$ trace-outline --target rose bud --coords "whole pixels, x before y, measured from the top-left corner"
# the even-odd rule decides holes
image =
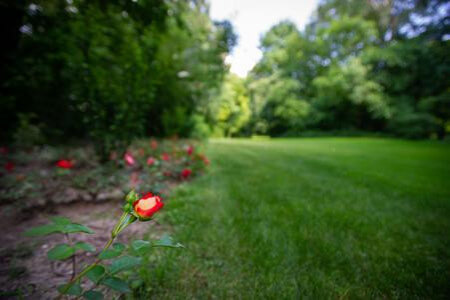
[[[137,200],[138,200],[139,196],[134,190],[132,190],[127,194],[125,199],[127,203],[132,204]]]
[[[162,156],[162,160],[167,161],[171,158],[170,157],[169,154],[165,153],[163,153]]]
[[[135,164],[135,160],[133,156],[129,153],[128,152],[124,154],[124,159],[127,165],[129,166],[133,166]]]
[[[60,168],[66,169],[70,169],[73,168],[73,163],[69,160],[59,160],[58,162],[57,160],[56,166]]]
[[[6,171],[7,170],[8,172],[12,172],[13,171],[15,167],[14,163],[10,162],[7,162],[4,167]]]
[[[192,173],[192,170],[190,169],[183,169],[181,173],[181,177],[184,179],[185,179],[189,178]]]
[[[148,166],[152,166],[155,162],[155,159],[153,157],[149,157],[147,160],[147,164]]]
[[[190,155],[188,156],[192,155],[194,149],[193,146],[188,146],[186,150],[187,155]]]
[[[133,203],[133,207],[136,214],[142,221],[148,220],[159,210],[164,206],[163,202],[162,202],[160,197],[152,194],[153,193],[146,193],[142,198],[138,200]]]

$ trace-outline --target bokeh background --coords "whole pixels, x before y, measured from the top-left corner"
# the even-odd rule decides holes
[[[206,1],[125,1],[1,1],[3,40],[0,59],[1,67],[1,140],[5,143],[32,144],[65,142],[70,139],[99,141],[104,149],[119,141],[127,142],[136,137],[177,135],[187,137],[249,136],[254,134],[276,136],[295,136],[318,132],[345,133],[370,132],[409,138],[443,139],[449,131],[449,6],[446,0],[372,1],[320,1],[304,27],[300,30],[292,21],[284,20],[272,26],[263,23],[260,44],[262,56],[245,78],[229,72],[230,65],[224,62],[238,42],[238,37],[229,20],[212,20],[208,13],[210,4]]]
[[[124,195],[131,189],[155,192],[167,203],[161,213],[145,226],[132,226],[119,242],[127,243],[134,238],[153,240],[169,233],[186,246],[186,250],[154,251],[134,273],[124,278],[131,288],[129,294],[105,293],[105,299],[206,299],[337,298],[448,299],[450,295],[450,181],[450,2],[443,0],[321,0],[315,1],[125,0],[0,0],[0,229],[0,298],[48,299],[56,297],[55,287],[70,278],[71,261],[47,262],[47,251],[64,240],[57,235],[35,240],[23,237],[23,231],[46,222],[50,216],[62,215],[93,228],[97,234],[80,238],[100,250],[120,213]],[[92,261],[93,255],[80,254],[80,264]]]

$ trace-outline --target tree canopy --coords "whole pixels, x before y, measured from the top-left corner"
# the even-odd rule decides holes
[[[209,16],[209,3],[203,0],[179,1],[145,0],[88,1],[84,0],[58,1],[33,1],[1,2],[6,45],[0,51],[1,79],[1,139],[7,141],[64,141],[68,138],[93,140],[104,154],[112,147],[143,135],[167,136],[174,135],[198,137],[264,134],[276,136],[302,134],[308,131],[324,131],[347,130],[379,132],[412,138],[444,138],[450,131],[450,88],[449,4],[442,0],[322,0],[308,24],[301,30],[288,20],[276,24],[261,37],[260,46],[262,57],[245,79],[231,74],[225,60],[239,40],[228,20],[216,21]]]
[[[262,58],[247,77],[247,85],[250,91],[253,114],[246,131],[273,135],[300,134],[306,130],[357,130],[383,132],[412,138],[443,137],[450,131],[449,97],[450,75],[449,46],[448,35],[450,6],[444,1],[392,1],[323,0],[309,23],[302,32],[291,21],[284,21],[272,27],[261,39]]]

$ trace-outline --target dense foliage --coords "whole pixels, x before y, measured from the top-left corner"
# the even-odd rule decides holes
[[[207,14],[208,4],[203,1],[163,1],[159,0],[121,1],[27,1],[1,5],[9,28],[16,26],[9,33],[10,41],[8,48],[2,51],[1,112],[2,139],[11,139],[18,132],[28,132],[30,128],[50,140],[65,140],[69,137],[89,138],[97,142],[101,151],[106,152],[136,136],[151,135],[162,136],[176,134],[187,136],[200,120],[191,116],[201,113],[200,107],[216,93],[227,70],[224,60],[237,40],[230,22],[213,22]],[[18,142],[23,138],[19,135],[14,139]]]
[[[449,4],[443,0],[390,0],[386,1],[322,0],[306,27],[301,31],[292,22],[282,21],[263,35],[261,41],[262,57],[245,80],[229,73],[224,60],[238,40],[229,21],[211,21],[207,0],[175,1],[147,0],[85,1],[38,1],[1,2],[6,46],[0,51],[1,125],[0,140],[13,141],[22,146],[78,138],[94,141],[100,154],[106,159],[111,149],[123,148],[133,138],[141,136],[188,136],[197,138],[259,134],[277,136],[303,134],[310,131],[372,131],[412,138],[444,138],[450,132],[450,79]]]
[[[261,39],[262,58],[252,71],[247,79],[253,115],[246,132],[274,135],[300,134],[305,130],[349,130],[380,131],[412,138],[443,137],[450,132],[450,71],[449,14],[450,6],[446,1],[392,0],[388,1],[326,0],[321,2],[312,20],[302,32],[292,22],[284,21],[271,28]]]

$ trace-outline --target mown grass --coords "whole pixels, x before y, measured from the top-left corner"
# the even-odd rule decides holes
[[[174,237],[186,245],[186,249],[179,251],[161,251],[146,279],[147,289],[141,291],[147,296],[166,299],[207,298],[275,299],[310,298],[450,298],[450,145],[436,142],[422,142],[369,138],[313,138],[309,139],[282,139],[253,141],[245,139],[211,141],[208,150],[212,163],[209,174],[178,189],[174,197],[169,200],[163,220],[173,225]]]

